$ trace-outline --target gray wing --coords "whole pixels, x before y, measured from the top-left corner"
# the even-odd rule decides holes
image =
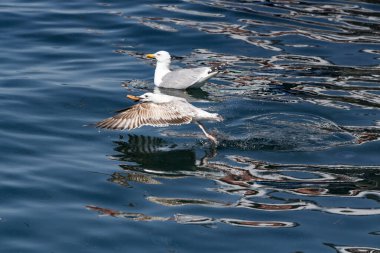
[[[112,117],[106,119],[97,123],[96,126],[100,128],[113,129],[117,129],[121,130],[138,128],[142,126],[147,125],[158,127],[162,127],[172,125],[178,125],[187,124],[191,122],[194,116],[187,110],[183,110],[180,106],[173,105],[173,103],[163,103],[159,104],[149,103],[142,103],[133,106]]]
[[[163,77],[162,82],[159,87],[169,88],[184,89],[189,88],[189,87],[206,78],[211,70],[211,68],[207,67],[199,67],[201,68],[197,68],[181,69],[172,71],[167,74]]]

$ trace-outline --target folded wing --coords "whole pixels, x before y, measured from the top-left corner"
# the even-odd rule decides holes
[[[210,78],[212,75],[210,77],[211,68],[205,67],[201,67],[199,68],[183,69],[175,70],[171,72],[170,72],[163,77],[162,82],[159,87],[169,88],[173,88],[182,89],[188,88],[199,82],[204,81]],[[218,72],[216,72],[212,74],[214,75]]]

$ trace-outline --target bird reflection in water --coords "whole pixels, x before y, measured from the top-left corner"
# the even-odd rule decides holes
[[[150,170],[170,174],[177,174],[178,171],[185,170],[195,170],[196,159],[194,150],[190,147],[182,146],[178,144],[170,143],[159,137],[155,137],[139,135],[128,135],[128,141],[115,141],[114,143],[116,146],[114,150],[119,154],[112,155],[113,158],[123,162],[129,162],[129,164],[120,165],[122,168],[129,169],[137,166],[146,170]]]
[[[191,175],[201,171],[200,166],[208,163],[208,160],[213,158],[216,154],[216,150],[212,147],[208,150],[204,151],[204,155],[197,160],[195,147],[191,146],[171,143],[159,137],[146,136],[140,135],[128,135],[128,141],[121,140],[114,141],[116,154],[109,156],[110,159],[122,162],[120,166],[123,172],[114,172],[108,180],[123,186],[130,187],[129,181],[147,184],[160,184],[159,179],[154,179],[153,176],[166,177],[181,177],[187,175]]]
[[[323,204],[318,204],[313,197],[318,196],[328,197],[337,201],[341,198],[354,197],[366,199],[372,201],[379,198],[379,180],[376,176],[380,166],[361,166],[325,165],[295,165],[273,164],[262,162],[239,156],[230,156],[229,160],[245,165],[241,167],[219,162],[209,162],[203,166],[209,170],[205,177],[221,182],[217,192],[242,196],[235,203],[229,203],[197,199],[180,198],[148,197],[149,201],[165,206],[200,205],[210,207],[246,208],[254,210],[272,211],[313,210],[344,215],[380,215],[380,209],[373,209],[371,205],[367,208],[363,206],[359,208],[341,207],[324,207]],[[291,200],[287,197],[279,197],[278,193],[294,195]],[[266,203],[261,202],[264,198]]]
[[[200,199],[168,198],[149,196],[146,200],[166,206],[201,205],[211,207],[226,207],[245,208],[270,211],[301,210],[308,209],[347,215],[365,215],[376,214],[380,212],[378,209],[364,208],[359,209],[351,208],[326,208],[317,204],[312,201],[295,201],[290,202],[285,198],[281,200],[285,203],[278,203],[280,199],[277,195],[275,203],[262,203],[254,200],[253,198],[257,198],[268,197],[272,200],[272,195],[280,192],[294,195],[307,197],[322,196],[333,198],[340,197],[349,197],[368,198],[374,195],[379,196],[377,190],[380,184],[376,176],[377,171],[379,170],[379,166],[355,166],[333,165],[273,164],[255,160],[246,157],[236,156],[231,156],[227,157],[233,162],[243,166],[238,166],[220,162],[210,161],[206,155],[202,163],[193,164],[193,169],[183,174],[188,175],[202,177],[216,181],[220,183],[217,191],[222,193],[233,194],[242,196],[239,200],[233,203],[227,203]]]
[[[120,165],[124,172],[115,172],[109,177],[108,181],[127,187],[132,187],[130,181],[145,184],[160,184],[159,178],[174,177],[190,175],[199,175],[201,171],[205,171],[210,160],[216,156],[216,150],[206,151],[204,156],[197,160],[196,156],[195,147],[180,146],[176,144],[172,144],[160,138],[134,135],[128,135],[128,141],[115,141],[115,150],[118,154],[110,156],[110,158],[124,163]],[[195,224],[209,227],[213,227],[220,223],[236,226],[247,227],[273,227],[284,228],[297,226],[297,224],[292,222],[278,221],[262,221],[246,220],[227,218],[214,218],[184,214],[177,214],[167,217],[146,215],[142,213],[120,211],[93,205],[88,205],[85,207],[89,210],[98,212],[103,216],[110,216],[120,218],[124,218],[135,221],[170,221],[182,224]],[[218,203],[205,200],[187,200],[182,204],[218,205]],[[148,200],[154,202],[153,197],[147,197]],[[173,201],[168,201],[167,205],[173,204]],[[181,202],[177,200],[177,205]]]
[[[123,171],[114,172],[108,180],[127,187],[133,187],[134,183],[143,184],[154,184],[160,187],[160,179],[171,178],[175,180],[187,176],[208,179],[218,183],[214,189],[207,189],[223,194],[237,196],[237,201],[227,202],[196,198],[146,196],[144,200],[166,207],[180,207],[189,205],[202,206],[206,208],[243,208],[247,209],[274,212],[311,210],[342,215],[380,215],[380,210],[364,206],[358,208],[352,207],[325,207],[323,202],[319,203],[315,196],[323,196],[337,201],[341,198],[360,198],[372,201],[380,198],[379,192],[380,182],[378,176],[379,166],[314,165],[302,164],[279,164],[264,162],[241,156],[227,156],[226,162],[215,161],[218,157],[217,150],[209,150],[200,158],[195,146],[175,144],[158,137],[153,137],[129,135],[127,141],[121,140],[114,142],[116,154],[109,157],[120,162]],[[261,221],[243,220],[231,218],[217,218],[178,213],[172,216],[151,216],[136,212],[119,211],[97,206],[87,205],[88,209],[104,215],[127,219],[135,221],[160,221],[175,222],[181,224],[195,224],[213,227],[220,223],[237,226],[252,227],[295,227],[297,223],[290,221]]]

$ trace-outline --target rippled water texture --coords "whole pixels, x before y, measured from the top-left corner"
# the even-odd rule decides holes
[[[380,252],[380,20],[380,5],[378,1],[223,1],[219,0],[147,1],[47,1],[5,0],[0,2],[0,117],[2,121],[0,127],[0,252],[202,252],[346,252]],[[145,127],[129,132],[97,130],[93,124],[132,104],[124,95],[152,91],[184,97],[198,107],[223,115],[225,122],[205,124],[218,138],[221,144],[214,150],[195,125],[160,128]],[[202,66],[225,62],[226,68],[201,89],[186,91],[157,90],[153,86],[154,63],[143,55],[166,49],[173,55],[173,68]]]

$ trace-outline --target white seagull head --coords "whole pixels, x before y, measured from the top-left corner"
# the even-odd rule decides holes
[[[127,95],[129,96],[126,97],[135,101],[146,102],[150,102],[158,104],[163,103],[167,103],[172,101],[176,99],[176,97],[166,95],[162,94],[156,94],[149,92],[147,93],[145,93],[140,96]]]
[[[159,51],[153,54],[147,54],[146,57],[149,58],[154,58],[158,61],[156,62],[170,62],[171,58],[170,54],[166,51]]]

